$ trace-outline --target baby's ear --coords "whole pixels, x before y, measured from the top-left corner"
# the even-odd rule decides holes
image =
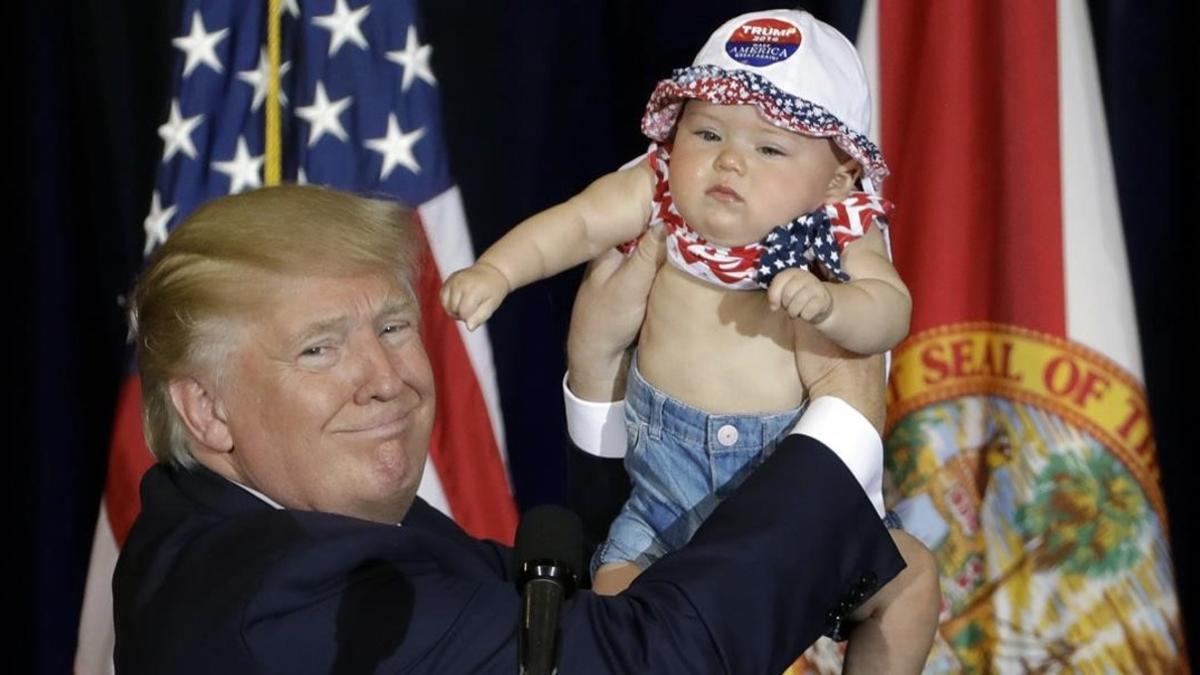
[[[826,196],[828,201],[839,201],[846,198],[850,192],[856,189],[861,172],[858,162],[847,154],[838,149],[837,155],[838,165],[830,181]]]

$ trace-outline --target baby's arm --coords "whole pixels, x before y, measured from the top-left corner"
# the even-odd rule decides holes
[[[637,164],[603,176],[573,198],[524,220],[482,254],[476,264],[453,274],[444,284],[441,294],[442,304],[452,316],[466,322],[469,329],[473,329],[488,319],[509,292],[533,281],[548,277],[592,258],[609,248],[638,236],[649,220],[654,186],[654,174],[644,159]]]
[[[783,308],[792,316],[808,322],[824,335],[845,349],[861,354],[881,353],[895,346],[907,335],[911,313],[911,298],[908,290],[887,256],[882,235],[878,228],[870,227],[864,236],[847,244],[842,254],[842,267],[852,280],[847,283],[822,282],[805,269],[784,270],[774,278],[767,293],[772,308]]]

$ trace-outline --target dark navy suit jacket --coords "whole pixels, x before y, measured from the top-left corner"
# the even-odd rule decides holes
[[[123,549],[114,576],[116,639],[115,657],[118,673],[515,673],[517,658],[514,636],[521,602],[511,582],[509,550],[497,543],[475,540],[419,499],[399,527],[328,514],[275,509],[210,471],[154,467],[142,481],[142,511]],[[602,597],[580,590],[564,609],[561,673],[779,673],[829,626],[904,566],[877,514],[848,470],[828,448],[805,436],[792,436],[710,517],[687,546],[655,563],[621,596]]]

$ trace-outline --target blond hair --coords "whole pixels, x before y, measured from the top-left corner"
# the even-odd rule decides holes
[[[219,378],[239,321],[270,300],[272,275],[357,276],[378,273],[393,275],[410,290],[417,271],[421,242],[408,211],[397,204],[313,186],[282,185],[219,198],[200,207],[175,229],[141,276],[133,292],[130,316],[136,339],[137,360],[143,393],[143,426],[147,444],[158,461],[188,467],[195,463],[184,426],[172,403],[168,385],[175,378],[202,373]]]

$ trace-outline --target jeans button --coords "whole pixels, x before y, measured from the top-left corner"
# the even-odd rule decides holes
[[[726,424],[719,428],[717,432],[717,440],[722,446],[729,447],[733,445],[737,442],[739,435],[738,429],[734,425]]]

